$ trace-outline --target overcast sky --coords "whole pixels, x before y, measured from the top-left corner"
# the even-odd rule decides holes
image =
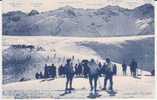
[[[26,12],[30,12],[33,9],[35,9],[41,12],[51,10],[58,9],[56,8],[62,7],[67,5],[77,8],[83,8],[87,9],[85,8],[95,9],[107,6],[108,5],[116,5],[126,8],[132,9],[138,6],[142,5],[146,3],[151,3],[152,5],[154,0],[3,0],[3,10],[1,11],[5,12],[19,10]]]

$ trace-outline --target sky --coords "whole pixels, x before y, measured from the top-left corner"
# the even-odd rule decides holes
[[[92,9],[96,9],[104,7],[108,5],[119,6],[125,8],[132,9],[138,6],[142,5],[146,3],[151,3],[152,5],[154,0],[3,0],[3,9],[2,11],[4,12],[20,10],[24,12],[29,12],[33,9],[38,10],[40,12],[41,12],[57,9],[57,8],[67,6],[67,5],[70,6],[77,8]]]

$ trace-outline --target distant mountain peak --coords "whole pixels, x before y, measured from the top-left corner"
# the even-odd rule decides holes
[[[142,9],[140,10],[147,9],[154,9],[154,6],[151,4],[147,3],[147,4],[142,5],[135,8],[136,9]]]
[[[154,23],[154,9],[152,5],[150,4],[145,4],[134,9],[130,9],[124,8],[117,6],[111,6],[111,5],[98,9],[91,9],[75,8],[71,6],[65,6],[55,10],[46,12],[40,13],[36,10],[33,10],[27,15],[25,16],[20,13],[16,13],[14,12],[16,16],[12,15],[14,14],[3,16],[3,34],[23,35],[47,35],[68,36],[89,36],[87,37],[96,36],[104,36],[125,35],[131,35],[146,34],[150,34],[154,33],[154,24],[150,24],[150,23]],[[144,28],[140,28],[141,26],[145,26]],[[33,16],[34,14],[35,15],[38,14],[38,16]],[[28,17],[28,15],[29,15],[33,17]],[[152,20],[147,20],[147,19],[151,19]],[[141,20],[144,19],[146,20]]]
[[[23,12],[18,10],[19,11],[10,11],[6,13],[3,13],[3,15],[11,16],[19,14],[21,15],[25,15],[27,14]]]
[[[135,16],[136,15],[139,17],[154,17],[154,6],[151,4],[146,4],[142,5],[138,7],[137,6],[134,10],[135,12]]]
[[[27,15],[31,16],[39,14],[40,13],[36,10],[31,10],[29,14]]]
[[[145,4],[138,7],[153,7],[153,5],[149,3],[147,3]]]

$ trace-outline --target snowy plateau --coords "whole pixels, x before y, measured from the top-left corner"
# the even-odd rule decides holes
[[[2,14],[3,20],[2,54],[3,64],[3,83],[2,87],[3,91],[3,98],[13,98],[17,99],[30,98],[52,98],[56,99],[65,98],[78,98],[85,99],[89,94],[90,90],[89,81],[87,78],[75,77],[74,79],[73,86],[75,89],[72,93],[62,96],[60,94],[64,93],[65,85],[65,78],[56,76],[58,77],[54,80],[48,79],[35,79],[35,72],[43,72],[45,64],[51,65],[53,63],[57,67],[61,64],[65,64],[67,58],[74,57],[73,64],[77,63],[84,59],[90,60],[92,58],[98,61],[104,62],[107,57],[111,58],[112,62],[116,64],[118,73],[113,79],[113,88],[116,93],[115,95],[111,95],[104,91],[99,90],[103,87],[103,77],[100,77],[98,81],[98,92],[102,95],[98,98],[155,98],[155,77],[150,73],[154,68],[154,54],[154,6],[150,4],[146,4],[132,9],[122,8],[118,6],[108,6],[98,9],[90,9],[76,8],[69,6],[62,7],[54,10],[44,12],[40,12],[36,10],[32,10],[29,14],[21,11],[13,11]],[[133,58],[138,62],[138,77],[136,78],[131,77],[129,67],[127,71],[127,76],[123,76],[121,65],[124,59],[128,66]]]
[[[155,77],[150,76],[150,72],[154,67],[154,35],[141,35],[139,36],[134,36],[112,37],[86,38],[87,37],[65,37],[33,36],[3,36],[2,40],[3,42],[3,87],[2,85],[3,93],[3,98],[55,98],[55,99],[62,98],[87,98],[88,94],[89,94],[90,88],[88,79],[84,78],[74,78],[73,86],[75,89],[72,93],[64,96],[60,96],[60,94],[64,93],[65,85],[65,78],[59,77],[53,80],[49,79],[45,80],[39,79],[41,80],[35,80],[35,73],[40,71],[43,72],[45,64],[51,65],[53,63],[58,67],[61,63],[65,64],[64,58],[69,58],[73,56],[75,57],[72,63],[76,63],[83,59],[89,59],[93,58],[102,62],[104,62],[106,57],[110,57],[113,62],[117,64],[118,70],[118,75],[114,77],[113,82],[114,80],[114,89],[116,92],[115,96],[110,95],[104,91],[100,91],[100,89],[103,85],[103,77],[99,78],[98,90],[101,95],[103,95],[99,98],[155,98]],[[128,75],[123,77],[122,72],[121,64],[123,59],[127,60],[127,64],[129,64],[131,58],[134,57],[138,62],[138,68],[139,66],[138,73],[140,75],[136,78],[131,77],[129,71],[128,67]],[[24,77],[25,81],[18,81]],[[16,45],[24,45],[23,47],[19,47]]]

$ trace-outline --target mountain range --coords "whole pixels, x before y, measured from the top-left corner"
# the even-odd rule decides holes
[[[139,35],[147,35],[154,34],[154,6],[150,4],[144,4],[144,5],[137,7],[133,9],[128,9],[117,6],[107,6],[103,8],[97,9],[90,9],[76,8],[69,6],[62,7],[55,10],[43,12],[40,12],[36,10],[33,10],[29,13],[25,13],[21,11],[13,11],[5,13],[3,13],[3,35],[20,36],[42,36],[40,35],[49,36],[71,36],[88,37],[92,37],[113,36],[118,36]]]

